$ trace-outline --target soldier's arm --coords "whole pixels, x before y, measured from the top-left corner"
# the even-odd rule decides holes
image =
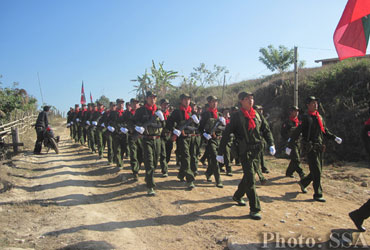
[[[266,141],[269,146],[273,146],[274,145],[274,141],[273,136],[270,129],[269,125],[267,121],[263,115],[260,115],[262,121],[261,128],[263,137]]]
[[[327,128],[325,123],[323,119],[322,120],[322,116],[321,118],[325,129],[325,132],[324,137],[328,139],[334,140],[337,136],[334,134]]]
[[[224,155],[226,152],[226,147],[228,143],[231,139],[231,136],[229,136],[235,132],[237,117],[235,114],[230,118],[230,123],[226,125],[226,127],[222,134],[222,136],[219,147],[218,151],[218,155]]]
[[[307,119],[304,119],[301,124],[300,123],[296,129],[294,129],[294,130],[290,136],[290,140],[291,139],[288,144],[288,147],[291,148],[294,146],[295,141],[297,141],[302,132],[303,128],[303,127],[307,121]]]

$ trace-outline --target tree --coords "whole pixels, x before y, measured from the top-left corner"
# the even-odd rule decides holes
[[[104,95],[103,95],[98,99],[95,101],[98,102],[102,103],[105,107],[109,107],[110,102],[109,98]]]
[[[202,63],[197,67],[193,68],[194,72],[191,73],[190,76],[200,83],[203,88],[207,85],[213,85],[216,83],[220,86],[223,81],[223,75],[229,73],[229,72],[225,66],[221,66],[215,65],[213,67],[213,71],[208,69],[204,63]]]
[[[266,48],[262,48],[258,51],[262,54],[259,58],[260,61],[264,64],[265,64],[268,69],[272,71],[272,72],[277,71],[281,74],[286,71],[289,67],[290,65],[294,63],[294,49],[289,49],[282,45],[279,46],[279,49],[274,48],[271,44]]]
[[[166,70],[163,68],[164,62],[158,64],[158,68],[155,64],[153,59],[152,61],[151,74],[152,79],[154,83],[154,89],[157,94],[162,97],[166,95],[168,90],[176,88],[171,83],[171,81],[178,77],[178,72],[170,70]]]
[[[141,96],[143,98],[144,98],[147,91],[151,90],[152,88],[152,82],[150,78],[150,76],[147,72],[147,70],[145,70],[145,73],[141,76],[137,76],[137,79],[130,80],[139,84],[135,85],[134,86],[134,90],[132,90],[136,92],[136,96],[139,100]]]

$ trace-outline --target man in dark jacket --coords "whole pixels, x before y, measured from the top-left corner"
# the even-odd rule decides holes
[[[41,154],[42,145],[44,138],[44,133],[46,129],[47,129],[49,125],[48,120],[48,113],[50,109],[50,106],[44,106],[43,109],[44,110],[40,112],[36,121],[35,130],[36,128],[37,137],[36,144],[35,142],[34,154]]]

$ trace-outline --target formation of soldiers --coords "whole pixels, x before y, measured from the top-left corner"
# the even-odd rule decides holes
[[[178,179],[186,183],[186,187],[190,190],[195,188],[195,180],[198,174],[198,158],[203,165],[207,160],[206,180],[210,182],[214,179],[216,188],[224,188],[220,172],[225,171],[227,176],[232,176],[232,161],[242,166],[243,176],[237,189],[233,196],[233,200],[240,206],[247,206],[242,196],[247,195],[252,219],[261,219],[261,208],[255,185],[255,174],[259,177],[261,184],[265,184],[266,178],[262,175],[269,172],[264,163],[263,155],[265,147],[271,155],[275,155],[276,151],[273,137],[268,123],[262,112],[263,108],[254,106],[254,97],[252,93],[242,92],[238,95],[239,105],[230,109],[226,108],[220,112],[218,108],[218,99],[215,95],[207,97],[207,105],[203,108],[191,102],[191,96],[183,93],[179,98],[179,104],[172,109],[167,99],[160,100],[157,107],[157,94],[147,91],[144,104],[140,104],[139,100],[132,98],[126,105],[122,99],[118,99],[107,107],[100,103],[84,105],[80,108],[77,104],[68,113],[67,125],[70,129],[71,138],[77,143],[87,144],[91,151],[102,158],[106,146],[108,150],[107,159],[109,164],[116,164],[118,168],[123,168],[124,158],[129,158],[133,179],[138,180],[139,167],[143,164],[145,168],[145,179],[148,195],[155,195],[154,170],[159,165],[164,179],[168,176],[168,164],[175,144],[176,161],[179,166]],[[286,177],[292,177],[296,171],[301,179],[298,183],[302,192],[307,193],[306,187],[313,181],[314,193],[313,197],[315,201],[324,202],[321,184],[322,159],[325,149],[324,138],[333,139],[339,144],[343,141],[330,132],[325,125],[324,120],[318,112],[318,100],[314,97],[308,97],[306,104],[308,112],[298,119],[298,107],[291,107],[289,119],[283,123],[282,134],[287,146],[285,151],[290,157],[291,161],[286,172]],[[306,152],[309,166],[309,174],[305,175],[300,165],[301,150]],[[205,143],[205,149],[202,158],[200,148]]]

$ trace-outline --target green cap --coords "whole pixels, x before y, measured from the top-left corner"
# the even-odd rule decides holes
[[[161,106],[164,102],[165,103],[169,104],[169,100],[167,99],[162,99],[160,100],[160,104]]]
[[[130,101],[130,103],[134,103],[134,102],[138,103],[139,101],[139,100],[135,98],[131,98]]]
[[[291,106],[291,108],[290,108],[292,111],[295,110],[299,111],[299,108],[296,106]]]
[[[151,91],[147,91],[146,96],[147,97],[151,97],[152,96],[156,97],[157,95]]]
[[[119,103],[124,103],[124,100],[119,98],[117,99],[116,100],[117,105]]]
[[[250,96],[254,96],[253,93],[249,92],[242,92],[238,94],[238,99],[241,100],[242,100],[246,97]]]
[[[310,96],[306,98],[306,104],[308,104],[312,101],[319,101],[319,99],[314,96]]]
[[[192,97],[188,94],[184,94],[186,93],[180,95],[180,100],[184,99],[185,98],[190,98]]]
[[[212,102],[210,101],[214,100],[218,101],[218,98],[215,96],[208,96],[207,98],[207,102]]]

